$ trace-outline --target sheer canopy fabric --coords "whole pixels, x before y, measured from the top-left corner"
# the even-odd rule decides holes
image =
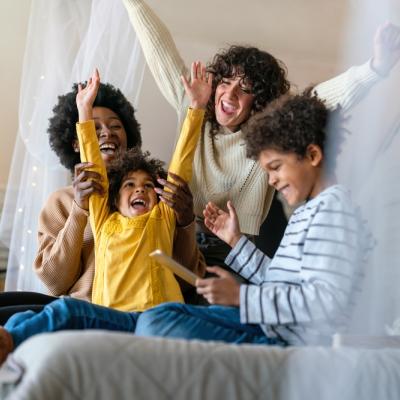
[[[32,270],[32,265],[37,249],[37,222],[39,213],[50,193],[70,182],[70,173],[61,166],[55,153],[49,147],[47,130],[49,118],[58,96],[70,91],[74,82],[85,81],[96,66],[100,70],[102,81],[110,83],[119,88],[136,107],[141,86],[145,64],[140,47],[121,1],[99,0],[36,0],[31,2],[31,8],[21,85],[19,111],[19,126],[0,226],[0,238],[9,248],[9,256],[6,280],[6,290],[21,290],[46,291]]]

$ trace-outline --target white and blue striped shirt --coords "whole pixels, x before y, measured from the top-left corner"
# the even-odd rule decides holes
[[[289,344],[313,344],[326,342],[334,332],[340,331],[346,325],[355,293],[362,274],[361,266],[367,242],[363,239],[367,236],[361,229],[361,221],[346,189],[338,184],[326,189],[313,199],[298,208],[291,216],[283,238],[275,256],[271,259],[255,247],[252,242],[243,236],[229,254],[225,261],[228,266],[248,280],[251,284],[242,284],[240,290],[240,314],[242,323],[259,324],[268,337],[276,337]]]

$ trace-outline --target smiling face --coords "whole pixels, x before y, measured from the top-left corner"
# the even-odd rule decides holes
[[[324,188],[321,166],[322,160],[322,153],[320,147],[312,144],[307,147],[306,155],[302,158],[297,154],[293,152],[283,152],[272,149],[266,149],[261,152],[259,156],[259,161],[262,167],[268,174],[269,178],[268,183],[281,193],[290,206],[294,206],[318,195]]]
[[[234,132],[240,129],[240,125],[248,119],[250,115],[252,105],[254,100],[254,96],[251,92],[251,86],[245,83],[242,76],[237,76],[233,78],[223,78],[216,88],[215,97],[215,113],[217,122],[222,126],[225,127]]]
[[[136,170],[138,171],[130,172],[123,180],[119,192],[117,202],[117,209],[124,217],[133,217],[141,215],[151,211],[158,201],[157,195],[154,190],[155,186],[151,176],[146,172],[142,170]]]

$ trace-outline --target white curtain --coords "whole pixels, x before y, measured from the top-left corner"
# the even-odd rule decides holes
[[[360,206],[364,217],[374,238],[375,244],[364,271],[364,276],[359,276],[360,295],[354,312],[351,329],[352,333],[381,335],[389,332],[396,319],[400,318],[400,139],[400,109],[398,100],[400,83],[400,62],[388,76],[375,86],[364,101],[353,110],[349,127],[351,134],[348,138],[338,161],[338,179],[351,189],[354,197]],[[343,58],[347,65],[358,62],[371,53],[374,32],[379,25],[387,21],[400,25],[400,7],[397,0],[386,0],[378,2],[374,0],[354,0],[349,11],[348,30],[343,49]]]
[[[19,126],[0,226],[0,239],[10,248],[6,279],[6,290],[46,291],[32,270],[32,265],[37,249],[37,221],[40,210],[51,192],[69,183],[69,172],[59,164],[57,157],[49,147],[47,130],[49,118],[59,95],[69,92],[74,82],[87,80],[94,67],[99,68],[103,82],[108,82],[119,88],[132,103],[136,107],[145,65],[140,48],[124,7],[120,0],[36,0],[31,2],[31,8],[21,85],[19,111]]]

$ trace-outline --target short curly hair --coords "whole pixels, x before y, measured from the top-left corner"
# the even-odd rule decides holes
[[[211,123],[211,134],[217,134],[219,127],[215,113],[215,92],[218,85],[223,78],[233,78],[237,76],[242,76],[245,84],[249,84],[254,98],[251,110],[252,114],[262,110],[268,103],[289,91],[290,87],[290,83],[287,79],[287,72],[285,64],[270,54],[255,47],[233,45],[226,49],[216,54],[207,68],[208,71],[213,73],[212,94],[207,106],[206,120]]]
[[[78,112],[76,104],[76,97],[78,89],[78,84],[76,83],[72,86],[72,91],[58,97],[58,101],[53,110],[53,115],[49,120],[49,125],[48,130],[50,146],[56,153],[62,165],[72,172],[74,171],[74,166],[80,162],[80,155],[73,148],[73,142],[77,139],[76,132],[76,124],[78,120]],[[127,147],[141,146],[141,139],[140,126],[135,117],[135,112],[133,107],[120,90],[107,83],[101,83],[93,106],[109,108],[118,115],[125,129],[127,136]]]
[[[330,125],[335,122],[335,141],[329,142],[329,146],[334,144],[338,145],[342,140],[340,121],[341,117],[339,108],[333,111],[329,111],[320,99],[308,89],[302,95],[285,95],[272,102],[261,112],[251,117],[243,128],[247,149],[247,156],[256,160],[264,149],[273,149],[284,152],[297,154],[301,158],[305,157],[309,144],[319,145],[324,156],[324,167],[330,169],[334,167],[335,156],[337,155],[339,148],[330,149],[333,157],[327,158],[325,150],[328,143],[328,132],[334,127]]]
[[[117,204],[119,195],[119,191],[124,180],[130,173],[140,170],[149,174],[156,187],[162,187],[157,181],[158,177],[166,179],[167,177],[167,173],[163,166],[165,165],[161,160],[150,157],[150,152],[144,152],[138,147],[134,147],[125,152],[120,158],[112,160],[108,168],[109,192],[109,197],[108,201],[109,207],[112,212],[117,211]]]

